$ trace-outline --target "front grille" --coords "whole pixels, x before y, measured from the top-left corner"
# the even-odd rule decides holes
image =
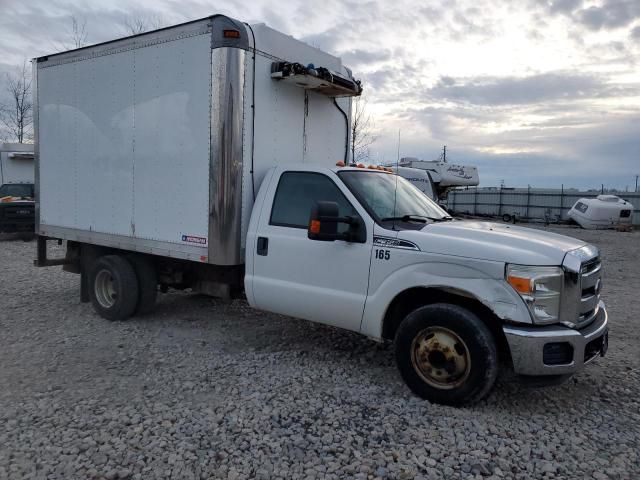
[[[588,274],[599,268],[600,268],[601,264],[600,258],[599,257],[595,257],[592,259],[590,259],[582,263],[581,270],[581,274]]]
[[[34,216],[34,205],[12,205],[10,206],[5,206],[4,211],[4,218],[8,220],[29,218]]]
[[[602,265],[600,257],[595,247],[588,246],[581,249],[581,253],[592,254],[583,256],[578,273],[566,272],[563,293],[563,298],[561,307],[562,311],[561,317],[564,324],[572,328],[581,329],[586,327],[594,321],[598,313],[602,280]]]
[[[582,263],[580,276],[579,278],[580,298],[578,307],[576,324],[577,328],[582,328],[588,326],[595,318],[597,314],[600,297],[602,266],[599,255]]]

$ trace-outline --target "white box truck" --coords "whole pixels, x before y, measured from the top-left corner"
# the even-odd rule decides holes
[[[0,143],[0,233],[21,233],[25,239],[33,238],[35,217],[34,190],[34,148],[32,144],[14,143]]]
[[[397,361],[402,377],[415,393],[434,402],[459,405],[482,399],[493,386],[501,359],[527,378],[558,380],[576,372],[607,349],[607,313],[600,298],[601,262],[597,249],[581,240],[507,225],[452,220],[440,207],[405,180],[385,169],[348,166],[350,98],[362,89],[339,59],[262,25],[251,26],[221,15],[86,48],[35,59],[38,234],[37,266],[60,265],[81,275],[81,301],[91,301],[99,315],[115,321],[151,310],[159,290],[185,288],[225,297],[245,295],[251,307],[356,331],[379,341],[394,341]],[[47,259],[46,241],[66,240],[66,258]]]

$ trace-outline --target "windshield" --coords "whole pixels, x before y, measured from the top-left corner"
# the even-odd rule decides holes
[[[0,187],[0,197],[10,196],[14,197],[31,198],[33,197],[33,184],[5,184]]]
[[[363,205],[378,222],[390,222],[395,220],[408,221],[421,219],[438,221],[451,218],[446,212],[417,188],[405,179],[396,175],[373,172],[351,170],[339,172],[339,176],[356,197],[361,201]]]

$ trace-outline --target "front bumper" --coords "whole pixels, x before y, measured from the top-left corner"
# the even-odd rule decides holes
[[[503,328],[510,350],[514,370],[516,374],[537,376],[546,375],[570,375],[579,371],[588,363],[600,355],[604,355],[608,346],[608,318],[604,303],[599,301],[599,310],[594,321],[589,325],[581,330],[577,330],[558,325],[539,327],[528,326],[524,327],[509,325]],[[563,352],[561,356],[547,354],[556,347]]]

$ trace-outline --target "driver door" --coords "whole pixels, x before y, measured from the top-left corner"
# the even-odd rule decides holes
[[[251,281],[252,302],[257,308],[352,330],[359,332],[367,293],[372,245],[373,223],[351,194],[332,172],[322,173],[315,171],[289,171],[281,172],[277,170],[270,185],[254,237],[249,235],[247,248],[253,248],[253,269]],[[331,241],[310,240],[307,236],[307,231],[311,209],[317,201],[330,201],[338,203],[340,216],[358,216],[363,220],[367,233],[365,243],[352,243],[341,240]],[[339,225],[339,230],[346,230],[348,225]]]

